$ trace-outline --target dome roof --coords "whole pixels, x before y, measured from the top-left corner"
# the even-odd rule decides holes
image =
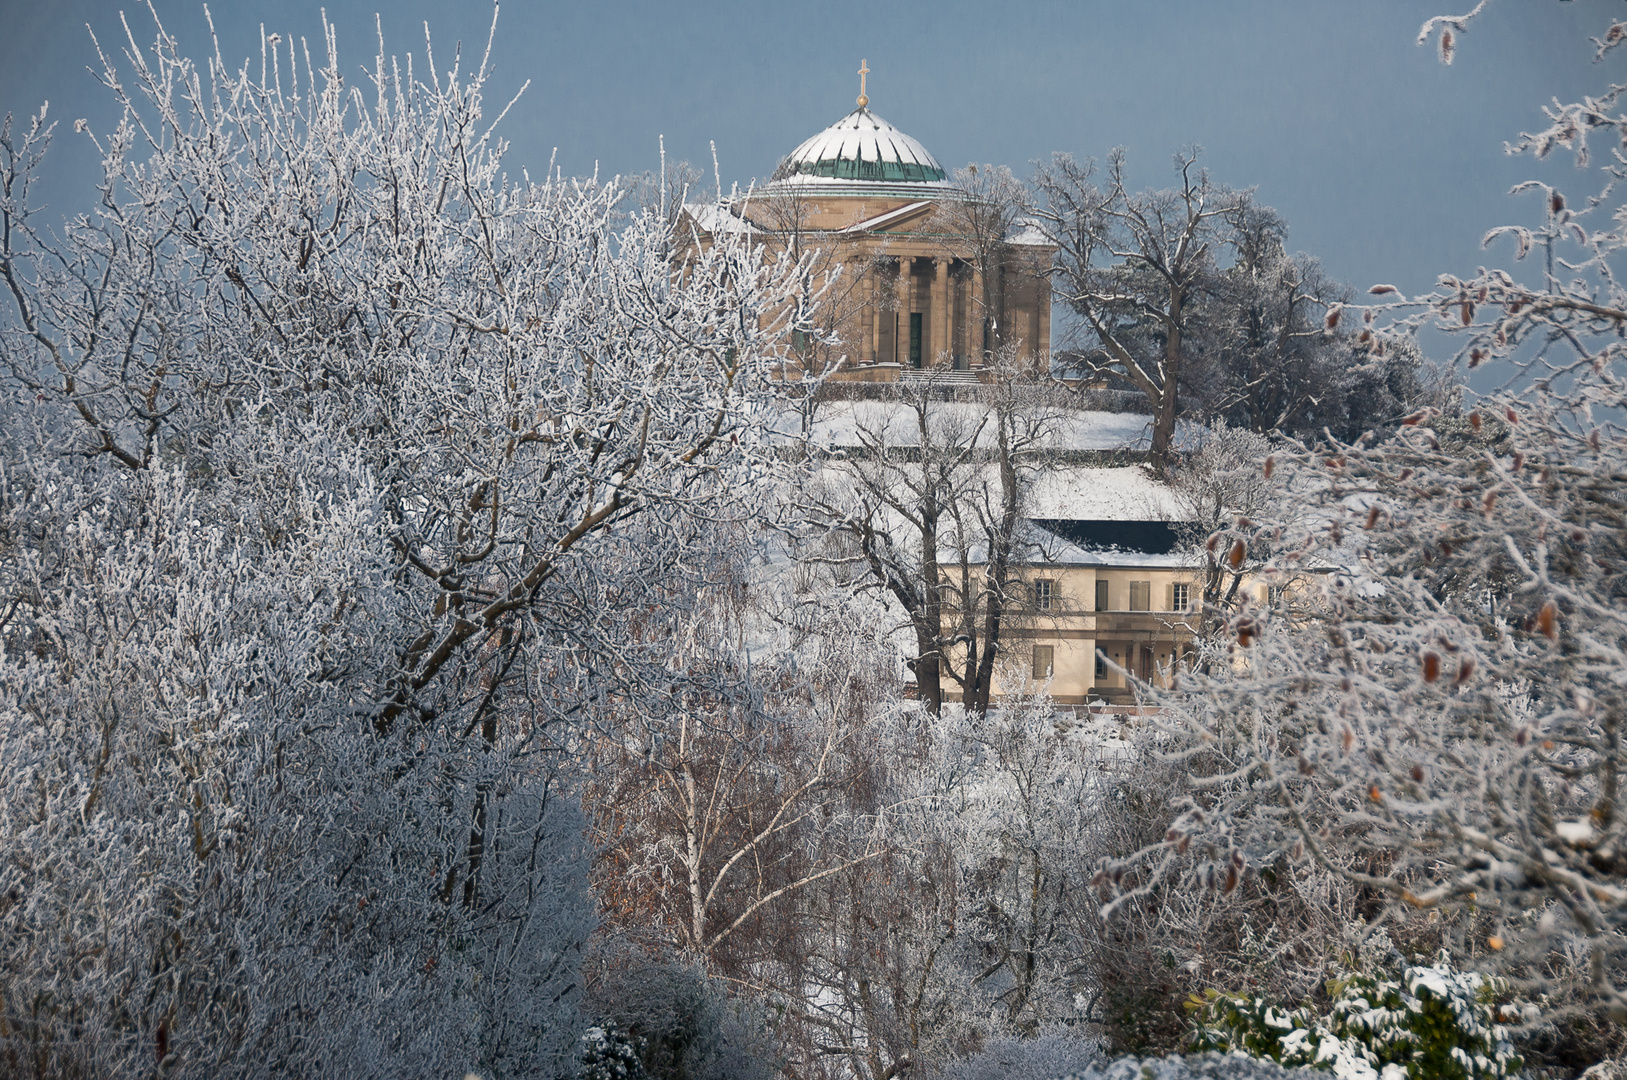
[[[893,183],[944,183],[946,172],[921,143],[862,106],[824,130],[803,142],[782,162],[772,179],[780,182],[799,177],[819,177],[839,180]]]

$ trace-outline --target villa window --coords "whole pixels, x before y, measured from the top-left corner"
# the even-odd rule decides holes
[[[1188,583],[1176,583],[1171,586],[1171,611],[1182,612],[1188,610],[1190,602],[1190,587]]]
[[[1129,585],[1130,600],[1129,605],[1129,611],[1150,611],[1150,581],[1131,581]]]
[[[1107,580],[1098,579],[1095,584],[1095,611],[1109,611],[1109,584]]]
[[[1033,678],[1038,679],[1043,679],[1051,677],[1054,671],[1054,646],[1046,645],[1034,645],[1033,650]]]
[[[1054,581],[1047,579],[1038,579],[1033,584],[1033,597],[1035,609],[1039,611],[1049,611],[1053,607]]]
[[[1098,651],[1095,660],[1095,675],[1098,680],[1107,677],[1106,658],[1104,654]]]

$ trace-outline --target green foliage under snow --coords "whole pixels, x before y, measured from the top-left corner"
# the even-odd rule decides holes
[[[1288,1009],[1261,998],[1210,989],[1189,1003],[1199,1024],[1194,1049],[1244,1053],[1290,1066],[1304,1066],[1330,1071],[1347,1080],[1490,1080],[1516,1075],[1523,1064],[1512,1048],[1501,1019],[1509,989],[1504,981],[1454,969],[1443,955],[1434,966],[1408,966],[1399,977],[1380,968],[1375,973],[1355,972],[1329,983],[1330,1011],[1322,1016],[1308,1005]]]

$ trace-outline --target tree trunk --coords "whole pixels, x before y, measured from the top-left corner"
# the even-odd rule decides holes
[[[1014,457],[1009,428],[1010,414],[1002,407],[997,429],[1001,491],[1000,515],[989,537],[988,559],[985,565],[985,586],[988,598],[982,635],[983,651],[967,694],[967,706],[977,715],[985,715],[991,697],[993,669],[998,654],[1006,586],[1009,576],[1011,551],[1018,518],[1019,495]]]
[[[930,500],[923,508],[922,553],[921,610],[914,619],[919,653],[915,671],[919,696],[933,716],[941,714],[943,700],[942,681],[942,594],[939,565],[936,557],[938,540],[936,530],[937,508]]]
[[[1159,396],[1152,435],[1149,459],[1153,468],[1161,477],[1167,476],[1173,457],[1173,446],[1178,410],[1178,390],[1181,362],[1182,334],[1181,329],[1184,316],[1184,291],[1177,285],[1171,291],[1163,366],[1162,391]]]
[[[938,635],[929,633],[924,619],[916,625],[917,646],[919,654],[916,660],[914,673],[916,677],[919,698],[933,716],[941,714],[943,698],[941,664],[939,653]]]

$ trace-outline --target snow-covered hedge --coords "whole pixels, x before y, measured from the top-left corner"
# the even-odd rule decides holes
[[[1307,1066],[1328,1071],[1348,1080],[1493,1080],[1517,1074],[1522,1064],[1499,1020],[1508,986],[1501,980],[1456,970],[1443,958],[1432,966],[1408,966],[1401,974],[1356,972],[1329,985],[1333,1008],[1323,1017],[1307,1006],[1285,1008],[1261,998],[1210,990],[1190,1003],[1200,1024],[1196,1048],[1243,1053],[1292,1066]]]

